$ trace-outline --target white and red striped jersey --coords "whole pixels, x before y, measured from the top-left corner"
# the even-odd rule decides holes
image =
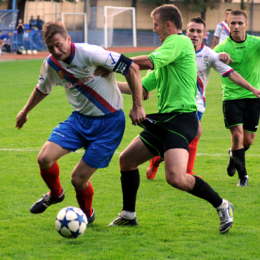
[[[219,55],[214,51],[210,48],[202,44],[201,49],[196,52],[197,70],[197,89],[196,102],[198,107],[198,111],[202,112],[202,114],[205,110],[205,94],[206,88],[208,84],[210,75],[210,69],[212,66],[215,70],[215,71],[222,75],[223,77],[228,76],[228,74],[234,71],[230,66],[224,63],[219,60]]]
[[[131,65],[125,63],[120,60],[121,54],[105,50],[101,47],[84,43],[82,44],[76,44],[72,43],[72,54],[69,62],[67,63],[54,59],[52,55],[48,56],[44,61],[42,65],[40,75],[36,89],[45,95],[49,94],[54,86],[61,86],[65,88],[68,100],[74,110],[84,115],[91,116],[100,116],[112,113],[122,109],[123,105],[123,99],[120,91],[116,83],[115,76],[113,72],[107,77],[95,76],[94,72],[97,66],[101,66],[111,71],[115,71],[125,75]]]
[[[219,41],[218,44],[219,44],[225,40],[230,34],[230,29],[227,23],[225,22],[227,21],[222,21],[222,22],[218,24],[214,33],[214,36],[219,37]]]

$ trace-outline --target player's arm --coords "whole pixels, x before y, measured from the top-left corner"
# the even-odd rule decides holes
[[[259,90],[255,88],[249,83],[238,73],[234,71],[235,72],[230,73],[228,76],[231,81],[232,81],[236,84],[252,92],[256,97],[260,98],[260,90]]]
[[[121,92],[121,93],[126,94],[127,94],[131,95],[132,93],[130,88],[127,82],[121,82],[117,81],[117,84]],[[148,100],[150,97],[150,92],[147,92],[143,87],[143,100]]]
[[[217,46],[219,41],[219,37],[215,36],[214,36],[212,49],[216,48],[214,47]]]
[[[131,95],[132,93],[130,88],[127,82],[121,82],[117,81],[117,83],[116,81],[117,85],[119,88],[121,92],[121,93],[125,94],[129,94]]]
[[[44,99],[47,95],[42,93],[35,88],[26,104],[23,108],[18,114],[16,118],[16,127],[19,129],[21,129],[28,119],[28,114],[38,103]]]
[[[152,69],[150,70],[154,69],[154,66],[152,62],[148,56],[142,55],[144,56],[139,56],[131,58],[133,62],[137,64],[139,66],[140,70],[147,70]]]
[[[144,110],[142,106],[142,84],[141,77],[138,64],[132,63],[129,68],[128,72],[125,76],[127,82],[132,93],[133,106],[131,110],[129,115],[132,120],[132,125],[136,125],[142,121],[146,118],[146,115]]]

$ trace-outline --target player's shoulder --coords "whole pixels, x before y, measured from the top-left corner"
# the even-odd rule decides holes
[[[165,41],[164,43],[172,42],[174,43],[187,42],[191,42],[190,38],[183,34],[173,34],[169,36],[168,36]]]
[[[255,44],[259,45],[260,39],[260,37],[253,35],[251,35],[247,34],[246,37],[247,37],[246,42],[249,44]]]
[[[209,47],[204,45],[203,46],[201,50],[202,51],[197,53],[196,51],[196,54],[197,58],[199,53],[201,58],[202,56],[204,60],[205,57],[208,61],[210,61],[218,59],[218,54],[213,50]]]

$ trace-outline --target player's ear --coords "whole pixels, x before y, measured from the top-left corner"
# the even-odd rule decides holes
[[[169,21],[167,21],[166,24],[167,28],[170,28],[172,25],[173,24]]]

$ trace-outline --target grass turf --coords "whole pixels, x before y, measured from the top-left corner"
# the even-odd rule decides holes
[[[122,209],[122,199],[118,158],[120,153],[140,131],[140,127],[132,126],[128,116],[131,106],[131,96],[124,95],[124,110],[127,120],[125,135],[108,168],[98,170],[91,179],[95,192],[93,205],[96,213],[96,221],[88,227],[85,234],[76,240],[67,240],[57,233],[54,226],[55,217],[61,208],[69,206],[77,206],[74,190],[70,182],[70,174],[82,155],[82,150],[59,159],[61,181],[67,196],[62,203],[53,206],[40,215],[31,215],[28,208],[48,190],[40,176],[36,159],[39,151],[54,127],[69,116],[72,110],[68,103],[63,89],[59,86],[29,114],[29,120],[19,132],[15,127],[15,118],[28,99],[37,82],[41,61],[37,60],[0,62],[1,88],[0,117],[0,197],[0,259],[150,259],[260,259],[259,245],[259,188],[260,182],[258,177],[259,153],[260,149],[258,135],[254,144],[246,154],[246,160],[249,177],[249,186],[245,188],[235,187],[238,181],[237,176],[231,178],[227,176],[226,169],[228,158],[227,152],[230,146],[230,132],[224,128],[220,87],[221,83],[219,75],[213,71],[207,91],[207,108],[202,120],[203,134],[199,143],[194,170],[223,197],[231,201],[235,207],[233,227],[228,234],[219,235],[219,218],[214,208],[207,202],[172,188],[166,183],[162,164],[157,175],[153,181],[147,180],[145,173],[148,163],[140,166],[141,179],[136,208],[139,225],[135,227],[106,227]],[[146,113],[156,112],[157,93],[152,92],[151,99],[143,103]],[[117,75],[118,79],[122,80],[123,76]],[[141,55],[134,53],[127,56]]]

